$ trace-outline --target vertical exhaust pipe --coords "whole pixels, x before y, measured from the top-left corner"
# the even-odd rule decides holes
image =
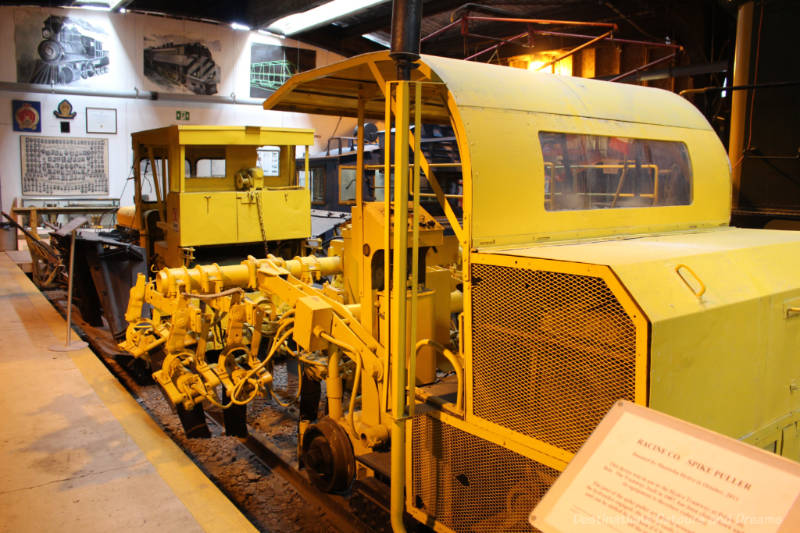
[[[422,0],[393,0],[393,7],[391,37],[391,48],[390,55],[397,65],[398,79],[403,80],[410,80],[410,71],[417,67],[415,62],[419,59],[422,9]]]
[[[395,164],[397,169],[408,167],[409,156],[409,83],[412,70],[418,66],[415,62],[419,59],[422,5],[422,0],[393,0],[391,51],[390,55],[396,64],[398,80],[395,137]],[[390,510],[391,526],[395,533],[405,532],[403,518],[405,507],[406,432],[405,419],[407,414],[406,381],[406,348],[405,335],[396,335],[390,343],[390,354],[393,389],[391,439],[391,477]],[[406,264],[407,232],[397,230],[394,235],[394,266],[391,311],[393,320],[397,320],[404,331],[406,311]],[[406,221],[408,214],[408,176],[397,171],[395,182],[395,220]],[[387,108],[391,105],[387,94]],[[390,130],[387,123],[387,137]],[[389,246],[387,241],[387,256]]]

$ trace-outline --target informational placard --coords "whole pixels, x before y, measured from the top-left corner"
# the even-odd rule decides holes
[[[265,176],[280,176],[280,153],[279,149],[260,149],[257,151],[258,155],[258,164],[263,170]]]
[[[21,136],[21,155],[22,189],[23,195],[107,195],[109,190],[108,165],[108,139],[84,138],[70,138],[27,136]]]
[[[800,531],[800,464],[724,436],[632,403],[620,401],[615,405],[530,515],[530,524],[546,533],[562,533],[580,531],[605,532],[696,532],[759,533]]]

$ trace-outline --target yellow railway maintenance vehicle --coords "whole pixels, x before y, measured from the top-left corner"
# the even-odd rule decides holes
[[[616,400],[625,398],[794,459],[800,459],[800,358],[796,357],[800,340],[800,233],[730,228],[730,165],[719,139],[699,111],[677,95],[656,89],[545,74],[423,55],[415,69],[396,65],[387,51],[361,56],[294,76],[264,103],[266,109],[358,117],[359,129],[358,176],[363,170],[363,122],[380,118],[396,130],[395,154],[383,168],[394,188],[383,202],[366,202],[358,189],[351,222],[327,258],[249,259],[236,266],[165,269],[148,285],[142,279],[132,295],[129,321],[155,321],[150,339],[129,339],[128,347],[144,355],[153,343],[163,343],[168,358],[155,376],[172,402],[185,412],[201,410],[204,400],[240,411],[252,397],[273,394],[270,368],[279,350],[299,360],[306,383],[325,380],[329,416],[314,422],[315,410],[300,424],[301,460],[321,487],[336,491],[371,478],[390,478],[392,527],[402,530],[404,511],[439,531],[529,531],[528,514]],[[464,190],[462,198],[443,194],[414,134],[422,123],[451,125],[457,138]],[[443,228],[419,207],[421,180],[431,185],[461,248],[460,265],[449,265]],[[229,317],[226,336],[211,333],[223,312]],[[140,317],[144,301],[157,309],[153,320]],[[448,325],[455,310],[457,337],[451,344]],[[330,274],[339,277],[320,288],[310,283]],[[462,205],[463,217],[454,216],[454,203]],[[261,340],[270,348],[259,358]]]
[[[299,251],[301,241],[311,236],[310,199],[308,188],[298,185],[295,158],[296,146],[313,146],[313,130],[261,127],[190,126],[186,124],[133,133],[135,206],[121,209],[118,218],[120,225],[138,230],[141,244],[147,251],[152,263],[175,267],[218,256],[222,247],[239,249],[238,256],[243,257],[242,249],[265,249],[268,245],[285,253]]]

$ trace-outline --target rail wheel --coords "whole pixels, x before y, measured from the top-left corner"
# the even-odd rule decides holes
[[[346,432],[331,417],[325,417],[315,424],[309,426],[303,437],[301,461],[308,470],[308,474],[312,482],[321,490],[328,492],[342,491],[348,488],[355,474],[355,464],[352,446]]]

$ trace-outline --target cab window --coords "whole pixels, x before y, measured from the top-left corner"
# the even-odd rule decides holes
[[[692,173],[687,147],[683,142],[540,131],[539,136],[544,162],[545,185],[544,190],[545,209],[551,211],[690,205],[692,200]]]

